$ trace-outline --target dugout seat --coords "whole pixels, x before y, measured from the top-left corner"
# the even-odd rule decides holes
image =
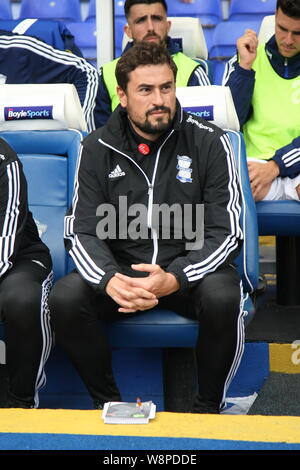
[[[207,46],[201,23],[197,18],[187,17],[182,18],[180,17],[170,17],[171,26],[169,34],[182,50],[183,53],[192,58],[197,59],[207,59],[208,55]],[[122,50],[124,50],[127,44],[131,39],[123,32]],[[122,25],[126,24],[126,22]]]
[[[274,35],[275,31],[275,15],[269,15],[264,17],[261,23],[259,31],[258,36],[259,43],[265,43]]]
[[[265,16],[274,14],[276,7],[276,0],[251,0],[251,2],[247,2],[244,0],[231,0],[229,8],[228,16],[228,20],[233,21],[245,21],[262,20]]]
[[[224,21],[218,24],[215,28],[213,32],[211,44],[209,51],[209,59],[213,60],[227,60],[236,54],[236,40],[244,34],[246,29],[252,29],[258,33],[261,23],[258,19],[258,21],[242,21],[236,22],[228,21]]]
[[[198,18],[188,17],[169,17],[171,24],[169,35],[178,46],[179,49],[186,55],[200,63],[212,82],[212,71],[210,62],[207,60],[208,56],[208,49],[205,36],[200,22]],[[115,18],[116,30],[116,39],[117,37],[116,45],[117,49],[121,54],[119,41],[122,33],[122,50],[124,50],[127,44],[131,40],[123,30],[126,20],[119,18]]]
[[[184,3],[180,0],[174,0],[168,3],[168,15],[177,17],[181,16],[186,17],[194,17],[199,18],[203,26],[215,26],[218,22],[222,21],[223,16],[221,4],[220,0],[213,0],[207,1],[199,0],[195,0],[191,3]]]
[[[83,113],[75,87],[69,84],[51,85],[0,85],[1,106],[0,111],[0,136],[16,151],[23,165],[28,184],[28,191],[29,205],[32,212],[42,239],[50,249],[53,260],[55,280],[65,275],[69,268],[63,240],[63,219],[72,197],[74,174],[80,143],[86,130],[86,126]],[[45,106],[45,95],[47,105]],[[50,116],[45,117],[48,112]]]
[[[10,0],[2,0],[0,3],[0,19],[12,19],[12,9]]]
[[[97,33],[96,26],[95,22],[92,21],[88,22],[75,22],[67,23],[67,27],[69,31],[73,34],[76,42],[84,58],[91,64],[96,67],[97,63]]]
[[[6,31],[10,31],[14,33],[38,38],[57,49],[72,52],[80,56],[83,55],[75,43],[73,34],[62,21],[32,18],[26,18],[28,19],[17,20],[13,19],[9,20],[0,19],[0,29]]]
[[[300,293],[299,289],[300,281],[300,203],[297,201],[259,201],[256,205],[259,235],[264,236],[276,236],[275,254],[276,262],[276,289],[277,303],[281,305],[300,305]],[[260,43],[266,43],[275,32],[275,15],[269,15],[264,18],[259,29],[258,38]]]
[[[80,0],[61,0],[57,1],[49,0],[44,0],[41,2],[34,0],[22,0],[21,2],[19,18],[21,19],[28,18],[51,19],[69,21],[82,21],[81,15]]]
[[[71,202],[77,159],[81,141],[85,133],[79,129],[47,130],[34,130],[31,123],[30,130],[2,130],[0,134],[17,152],[23,164],[29,187],[29,203],[43,240],[49,247],[53,258],[55,279],[60,278],[74,267],[64,249],[63,236],[64,213]],[[223,125],[230,123],[231,127],[227,132],[236,157],[237,169],[240,177],[242,193],[242,206],[241,221],[245,238],[242,250],[236,261],[242,277],[244,296],[243,308],[245,324],[252,320],[255,310],[253,299],[258,280],[258,241],[255,206],[252,197],[248,176],[243,139],[238,129],[238,123],[229,89],[223,87],[194,87],[194,106],[203,106],[204,96],[208,107],[213,109],[214,122],[220,119]],[[161,348],[165,353],[165,377],[171,369],[177,368],[173,360],[187,360],[187,354],[192,353],[198,336],[198,323],[194,320],[188,319],[169,310],[153,309],[131,318],[125,318],[106,327],[113,348]],[[165,384],[166,409],[175,408],[168,400],[169,395],[174,398],[174,386],[166,379]],[[186,101],[185,90],[189,93],[190,86],[177,94],[183,105]],[[219,114],[217,108],[222,110],[223,115]],[[27,122],[23,121],[23,129]]]

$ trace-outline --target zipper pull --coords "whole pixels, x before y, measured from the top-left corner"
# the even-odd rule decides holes
[[[150,184],[148,186],[148,194],[149,196],[152,191],[153,187],[153,186],[154,185]]]
[[[284,63],[285,70],[284,71],[284,78],[288,78],[288,60],[289,59],[285,58]]]

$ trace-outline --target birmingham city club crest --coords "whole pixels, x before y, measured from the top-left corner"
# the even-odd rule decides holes
[[[176,174],[176,178],[181,181],[180,182],[184,183],[189,182],[191,183],[192,181],[191,175],[193,170],[190,168],[192,161],[191,157],[177,155],[177,158],[178,162],[176,168],[179,170],[177,176]]]

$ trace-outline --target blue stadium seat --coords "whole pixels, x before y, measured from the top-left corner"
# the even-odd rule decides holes
[[[203,27],[208,25],[211,26],[215,25],[220,22],[223,18],[222,9],[220,0],[211,0],[207,1],[199,0],[195,0],[191,3],[184,3],[179,0],[173,0],[170,2],[168,2],[168,16],[184,16],[188,17],[190,16],[200,18],[201,23]]]
[[[230,3],[228,15],[228,19],[231,21],[239,21],[243,20],[245,21],[262,20],[264,16],[271,15],[275,14],[276,4],[276,0],[253,0],[249,1],[241,0],[231,0]]]
[[[122,48],[124,32],[124,27],[126,24],[126,19],[123,15],[123,17],[115,17],[115,57],[120,57],[122,53]]]
[[[236,42],[239,37],[243,35],[246,29],[250,28],[255,30],[258,34],[261,22],[259,19],[258,21],[240,21],[234,22],[228,21],[224,21],[220,23],[216,26],[214,30],[213,35],[211,46],[209,50],[209,59],[218,58],[224,60],[229,58],[233,56],[236,52]]]
[[[300,305],[300,291],[299,287],[300,283],[300,202],[294,201],[286,201],[262,201],[256,203],[259,235],[272,235],[276,237],[276,287],[277,303],[281,305],[287,305],[296,306]]]
[[[0,5],[0,19],[12,19],[12,11],[11,4],[10,0],[1,0]]]
[[[85,19],[85,21],[95,21],[96,19],[96,0],[89,0],[88,10],[87,15]],[[125,19],[124,10],[124,5],[125,1],[121,0],[114,0],[114,16],[117,17],[124,17]]]
[[[17,152],[23,164],[28,186],[29,205],[43,240],[50,249],[54,265],[55,280],[65,275],[69,269],[69,261],[66,255],[63,238],[63,222],[65,213],[71,201],[73,189],[73,180],[79,147],[83,134],[77,130],[39,131],[9,131],[1,132],[0,136]]]
[[[114,10],[115,16],[124,16],[124,8],[125,0],[114,0]],[[93,2],[96,0],[90,0]]]
[[[94,0],[89,0],[88,9],[86,18],[84,18],[84,21],[88,22],[90,21],[95,22],[96,20],[96,1]]]
[[[84,58],[96,67],[97,59],[97,41],[96,34],[97,34],[95,22],[89,21],[91,22],[75,22],[67,23],[67,27],[74,37],[76,44],[79,48]]]
[[[21,5],[20,11],[19,18],[28,18],[61,19],[65,21],[81,21],[82,19],[81,15],[80,0],[45,0],[41,1],[31,0],[22,0]]]
[[[54,47],[56,49],[70,51],[82,57],[81,51],[78,48],[74,41],[74,37],[63,21],[60,21],[44,19],[20,20],[0,20],[0,29],[7,31],[14,31],[15,34],[21,34],[35,37],[40,39]]]

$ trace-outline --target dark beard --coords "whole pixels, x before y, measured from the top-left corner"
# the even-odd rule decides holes
[[[148,134],[153,135],[159,135],[165,132],[170,128],[172,121],[171,116],[170,109],[162,106],[163,107],[158,107],[147,112],[146,114],[146,118],[145,122],[138,122],[134,120],[130,117],[130,119],[135,126],[141,131]],[[158,118],[156,122],[157,123],[153,125],[149,120],[148,122],[148,115],[155,110],[163,110],[168,112],[169,113],[169,117],[167,122],[163,122],[163,118]]]

